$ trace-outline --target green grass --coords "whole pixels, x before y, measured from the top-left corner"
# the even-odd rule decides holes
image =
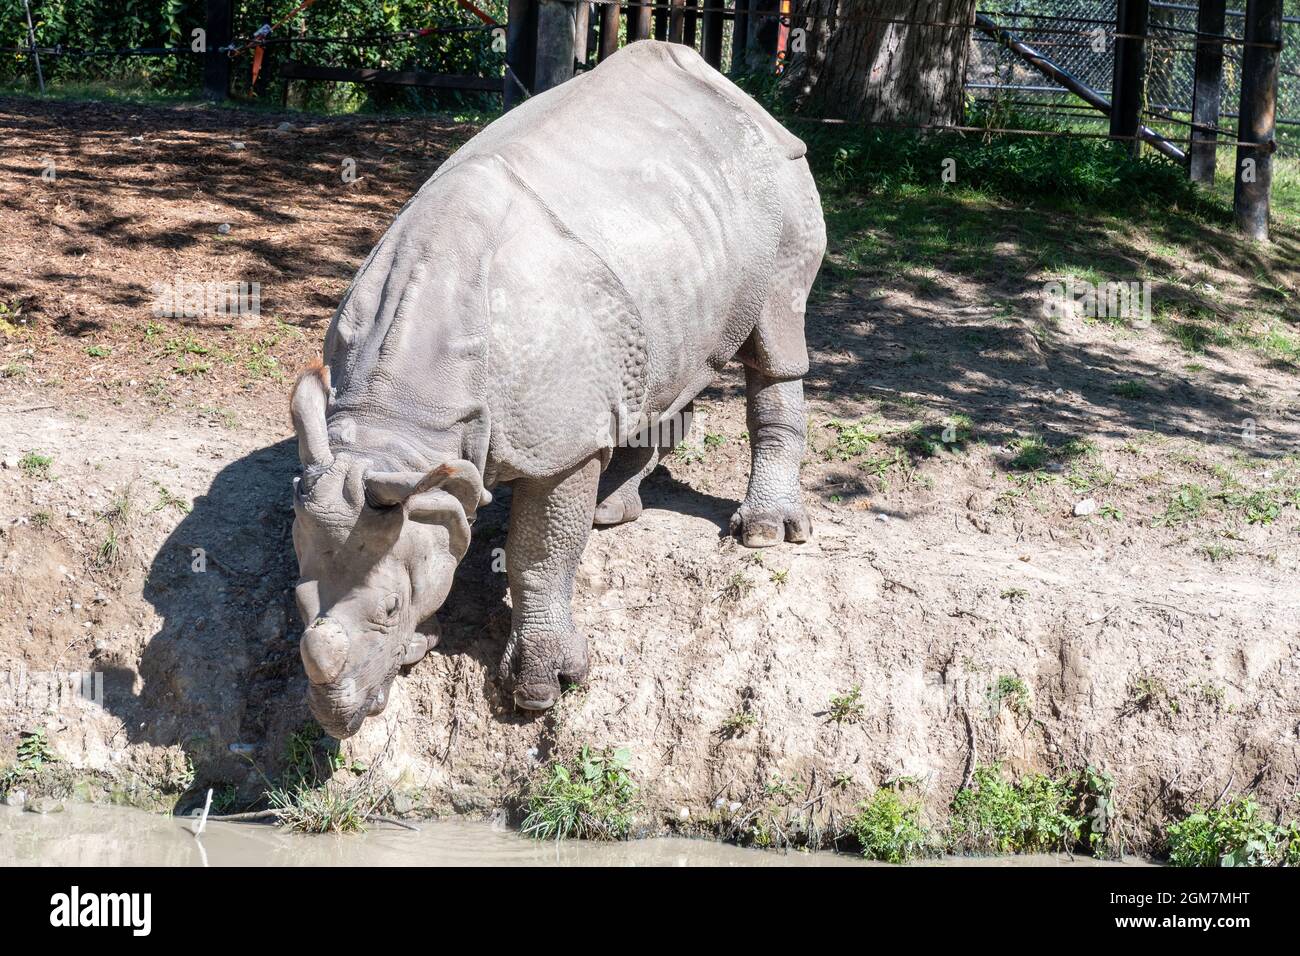
[[[520,829],[524,835],[539,839],[579,838],[605,840],[625,839],[629,834],[636,809],[638,789],[628,769],[632,754],[625,748],[596,752],[584,746],[571,761],[552,761],[531,785],[526,801],[526,814]]]
[[[1170,866],[1191,867],[1246,866],[1300,866],[1300,825],[1293,821],[1283,825],[1275,824],[1261,816],[1261,809],[1251,796],[1238,796],[1217,807],[1199,809],[1183,820],[1169,825],[1165,831]]]
[[[1032,709],[1032,699],[1028,686],[1021,678],[1011,675],[1000,675],[988,694],[991,710],[996,714],[1005,703],[1016,715],[1029,716]]]
[[[920,800],[905,798],[894,786],[877,789],[869,799],[858,805],[857,812],[847,821],[845,833],[855,839],[866,859],[898,864],[934,853],[937,845],[930,831],[922,821],[922,808]]]
[[[1209,497],[1205,488],[1196,484],[1185,484],[1169,499],[1163,514],[1156,518],[1156,524],[1170,527],[1184,524],[1197,519],[1204,513]]]
[[[34,451],[29,451],[19,459],[18,466],[21,471],[30,477],[45,480],[50,479],[50,470],[54,457]]]

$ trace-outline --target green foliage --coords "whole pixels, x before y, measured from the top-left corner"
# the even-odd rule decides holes
[[[1027,717],[1031,711],[1031,695],[1027,684],[1021,678],[1011,675],[1000,675],[988,695],[991,710],[996,714],[1005,702],[1015,714]]]
[[[1251,866],[1300,866],[1300,825],[1294,821],[1284,825],[1273,824],[1260,816],[1260,809],[1252,796],[1237,796],[1221,806],[1198,810],[1184,820],[1169,825],[1166,830],[1169,865],[1182,867]]]
[[[57,758],[49,744],[46,727],[41,727],[22,734],[17,750],[15,762],[0,774],[0,794],[6,794],[20,784],[37,776],[46,765],[56,762]]]
[[[859,842],[864,858],[897,864],[933,853],[935,845],[929,830],[921,820],[921,801],[904,797],[897,788],[888,787],[877,790],[870,798],[859,805],[857,813],[847,822],[846,832]]]
[[[847,461],[868,451],[873,444],[880,440],[881,434],[870,429],[864,421],[851,423],[836,419],[825,423],[825,427],[835,432],[835,443],[823,453],[827,460]]]
[[[1182,485],[1168,501],[1165,512],[1154,520],[1157,525],[1176,526],[1196,519],[1204,512],[1208,498],[1205,488],[1195,484]]]
[[[861,720],[864,710],[864,705],[861,700],[861,686],[855,685],[849,689],[846,693],[833,696],[830,701],[829,714],[830,720],[838,724],[848,723],[855,724]]]
[[[1120,209],[1160,204],[1201,210],[1210,203],[1198,195],[1179,165],[1148,151],[1135,160],[1126,145],[1103,140],[990,133],[984,136],[946,134],[926,135],[922,132],[851,126],[808,127],[794,126],[809,145],[809,159],[818,178],[831,191],[880,193],[915,187],[942,189],[939,176],[944,159],[954,159],[959,188],[1006,198],[1065,203],[1092,203]],[[1064,128],[1040,116],[1018,113],[995,114],[978,108],[968,111],[968,125],[1052,131]]]
[[[628,837],[637,805],[637,788],[628,768],[631,758],[630,751],[625,748],[597,753],[584,746],[570,762],[553,761],[530,789],[526,802],[526,815],[521,828],[525,835],[540,839],[582,838],[608,840],[622,839]]]
[[[439,25],[474,26],[479,22],[452,0],[328,0],[303,11],[275,31],[272,37],[309,36],[334,40],[267,47],[258,99],[279,106],[286,84],[276,76],[278,62],[288,58],[314,65],[425,71],[490,76],[502,73],[505,55],[492,49],[492,32],[484,30],[407,39],[381,35]],[[193,29],[206,27],[206,0],[31,0],[38,45],[97,50],[135,47],[181,49],[181,54],[157,56],[63,57],[41,59],[46,78],[55,88],[91,85],[114,94],[196,95],[200,84],[203,57],[192,51]],[[297,84],[290,104],[319,112],[391,109],[496,109],[498,98],[490,94],[343,83]],[[262,0],[234,0],[234,30],[237,41],[248,39],[267,19],[275,21],[292,11],[293,3],[269,4]],[[26,23],[22,0],[0,0],[0,46],[27,46]],[[0,82],[20,81],[35,89],[35,70],[26,54],[0,58]],[[236,96],[250,96],[251,50],[232,60],[232,88]],[[480,0],[479,5],[501,22],[506,22],[506,0]]]
[[[984,766],[976,769],[973,775],[973,786],[959,791],[953,801],[949,837],[951,849],[969,852],[1009,853],[1053,852],[1073,848],[1081,842],[1086,820],[1078,809],[1078,797],[1073,780],[1053,779],[1041,774],[1028,774],[1015,783],[1004,780],[997,767]]]

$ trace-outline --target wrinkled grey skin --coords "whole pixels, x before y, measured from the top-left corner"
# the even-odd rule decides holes
[[[803,305],[825,250],[824,225],[802,145],[737,88],[683,46],[643,40],[622,50],[589,73],[533,98],[486,128],[445,163],[408,203],[357,274],[326,335],[323,366],[301,377],[291,403],[304,471],[296,486],[294,540],[301,571],[298,599],[306,627],[301,646],[313,712],[327,731],[344,738],[384,707],[397,669],[419,659],[433,642],[415,631],[445,600],[476,510],[499,484],[513,487],[507,558],[514,620],[499,673],[519,709],[544,710],[588,670],[587,639],[573,625],[570,607],[576,570],[592,526],[633,521],[642,510],[638,484],[682,433],[691,401],[733,357],[744,365],[752,462],[749,489],[731,525],[747,547],[805,541],[811,530],[797,481],[805,431]]]

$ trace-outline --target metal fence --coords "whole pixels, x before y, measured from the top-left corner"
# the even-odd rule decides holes
[[[1109,98],[1113,76],[1113,47],[1109,35],[1116,26],[1116,0],[985,0],[979,10],[1090,87]],[[1192,104],[1197,5],[1151,1],[1148,32],[1145,110],[1189,114]],[[977,100],[995,100],[1017,107],[1106,122],[1102,114],[1068,105],[1071,99],[1020,58],[981,33],[973,36],[966,86]],[[1278,122],[1300,126],[1300,17],[1288,16],[1284,18],[1277,112]],[[1241,47],[1225,46],[1221,118],[1235,119],[1240,90]],[[1227,10],[1224,35],[1240,39],[1244,25],[1244,10]]]

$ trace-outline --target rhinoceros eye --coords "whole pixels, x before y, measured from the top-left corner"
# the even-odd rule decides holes
[[[389,595],[385,600],[384,605],[384,612],[387,617],[391,618],[397,613],[400,603],[398,595],[394,593]]]

